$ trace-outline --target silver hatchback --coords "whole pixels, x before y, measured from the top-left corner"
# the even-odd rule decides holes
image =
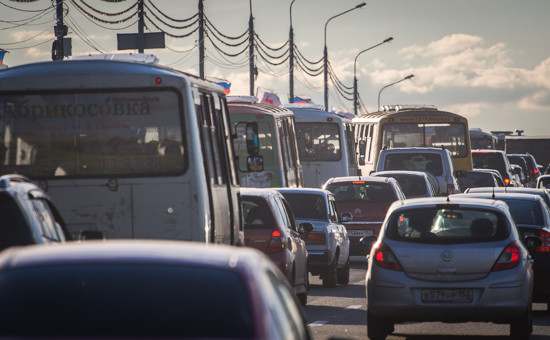
[[[378,238],[370,252],[366,277],[367,317],[367,330],[370,339],[383,339],[394,330],[394,323],[409,321],[416,322],[438,321],[443,322],[489,322],[510,324],[511,335],[516,338],[527,339],[532,331],[532,312],[533,270],[529,249],[541,244],[539,238],[531,237],[521,241],[517,228],[506,204],[502,201],[462,198],[422,198],[396,202],[390,208]]]

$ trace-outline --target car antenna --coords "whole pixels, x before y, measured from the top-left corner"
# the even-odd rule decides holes
[[[450,203],[450,195],[448,195],[447,198],[446,202],[447,200],[447,203]]]
[[[493,188],[495,188],[493,185],[492,190],[492,199],[495,199],[495,189]]]

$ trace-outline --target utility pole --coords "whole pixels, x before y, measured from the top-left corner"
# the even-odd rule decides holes
[[[253,25],[252,4],[252,0],[250,0],[249,3],[250,8],[249,31],[249,62],[250,84],[250,96],[254,96],[254,90],[255,84],[254,86],[256,71],[254,63],[254,29]]]
[[[294,103],[294,36],[292,22],[292,4],[293,6],[295,0],[292,0],[290,7],[290,20],[289,43],[290,50],[289,57],[289,103]]]
[[[203,0],[199,0],[199,60],[199,75],[201,79],[205,79],[205,56],[204,33],[204,7]]]
[[[54,32],[56,39],[52,46],[52,60],[63,60],[64,56],[64,52],[63,39],[67,34],[68,30],[68,26],[64,25],[63,18],[63,0],[56,0],[56,16],[57,22],[54,28]]]
[[[140,53],[144,53],[145,40],[144,37],[144,6],[143,1],[145,0],[138,0],[138,52]]]

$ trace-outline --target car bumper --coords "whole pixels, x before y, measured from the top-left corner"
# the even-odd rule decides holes
[[[435,282],[431,282],[414,280],[402,275],[403,280],[383,281],[377,281],[367,280],[366,287],[368,310],[377,317],[390,319],[398,322],[403,321],[423,322],[430,321],[453,322],[466,322],[470,321],[507,323],[524,313],[530,302],[531,288],[528,281],[505,281],[490,284],[485,282],[467,281],[453,284],[452,287],[458,289],[473,289],[473,298],[471,302],[453,303],[428,303],[422,301],[422,289],[450,288],[449,285],[442,285]]]

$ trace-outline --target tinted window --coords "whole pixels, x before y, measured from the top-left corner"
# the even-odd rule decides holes
[[[483,172],[465,172],[464,175],[459,177],[458,179],[461,189],[464,190],[468,188],[481,187],[495,187],[496,183],[492,174]]]
[[[507,203],[510,209],[512,215],[516,223],[520,224],[543,225],[542,214],[541,208],[538,202],[533,200],[517,200],[515,199],[497,198]]]
[[[503,178],[509,178],[508,173],[507,165],[501,153],[492,153],[494,152],[488,153],[483,152],[477,153],[472,153],[473,166],[474,168],[489,169],[497,169]]]
[[[0,251],[11,246],[22,245],[28,245],[34,243],[29,229],[19,207],[10,195],[6,194],[0,194],[0,214],[2,221],[0,224]]]
[[[391,239],[411,242],[428,243],[455,243],[488,242],[505,239],[509,235],[510,226],[505,217],[500,214],[495,212],[475,209],[447,208],[428,208],[403,211],[394,213],[390,218],[387,229],[387,236]]]
[[[242,201],[243,207],[243,211],[245,223],[245,228],[252,229],[273,229],[275,225],[275,220],[271,209],[268,204],[263,198],[252,196],[243,196]]]
[[[426,183],[423,177],[417,176],[410,176],[406,175],[392,174],[391,177],[395,178],[399,184],[402,190],[407,197],[412,196],[419,196],[426,195],[427,193]]]
[[[3,272],[0,276],[0,331],[5,335],[74,336],[149,336],[205,338],[251,338],[254,334],[252,313],[244,283],[237,273],[227,270],[154,264],[148,265],[118,264],[89,264],[19,269]]]
[[[389,203],[398,199],[390,184],[382,183],[368,183],[361,181],[353,182],[333,183],[326,188],[330,191],[334,193],[337,202],[344,201],[358,201],[356,200],[375,203]]]
[[[327,218],[326,204],[323,195],[307,194],[300,194],[284,193],[284,197],[290,205],[294,214],[295,218],[300,219],[309,219],[326,220]]]

